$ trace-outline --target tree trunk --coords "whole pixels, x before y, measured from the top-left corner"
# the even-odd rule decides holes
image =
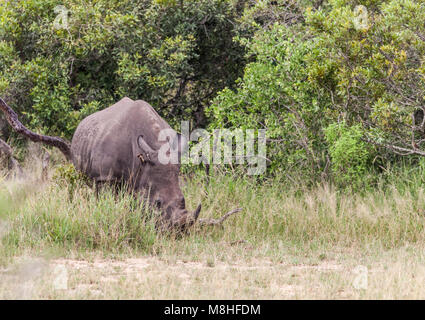
[[[0,117],[0,137],[6,140],[9,136],[10,133],[9,126],[6,120],[1,116]]]

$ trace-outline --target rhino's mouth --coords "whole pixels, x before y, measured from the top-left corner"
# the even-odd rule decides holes
[[[195,211],[191,212],[185,209],[175,209],[168,207],[165,211],[157,226],[162,230],[178,230],[182,231],[186,230],[190,227],[195,224],[198,219],[201,209],[201,205],[200,203]]]
[[[175,227],[185,229],[193,225],[197,220],[199,216],[201,209],[201,204],[199,204],[196,210],[192,212],[188,212],[186,209],[179,211],[173,213],[170,218],[171,225]]]

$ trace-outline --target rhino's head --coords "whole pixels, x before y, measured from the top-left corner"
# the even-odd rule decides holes
[[[162,211],[162,216],[161,227],[171,228],[184,229],[192,225],[197,220],[202,206],[200,204],[194,212],[189,212],[186,208],[184,196],[179,186],[179,176],[180,166],[179,161],[172,161],[167,163],[161,157],[163,149],[159,150],[155,150],[147,142],[144,136],[140,135],[137,141],[141,171],[138,183],[138,188],[146,198],[147,195],[151,206]],[[165,150],[167,150],[169,156],[171,152],[176,152],[180,160],[182,150],[187,146],[181,136],[176,134],[174,139],[168,139],[162,145],[167,144]]]

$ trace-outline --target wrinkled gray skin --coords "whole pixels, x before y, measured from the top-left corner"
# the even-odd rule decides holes
[[[176,138],[171,141],[159,141],[158,136],[161,129],[172,129],[157,113],[149,104],[141,100],[134,101],[128,98],[123,98],[119,102],[84,119],[77,128],[72,140],[71,147],[72,161],[75,167],[94,180],[97,186],[106,183],[125,183],[137,194],[143,198],[148,198],[151,205],[160,209],[163,213],[162,226],[185,228],[191,225],[198,217],[200,210],[200,205],[192,214],[185,209],[185,200],[179,185],[178,177],[180,168],[178,164],[161,164],[158,160],[158,151],[164,143],[169,143],[175,147],[179,137],[176,133]]]

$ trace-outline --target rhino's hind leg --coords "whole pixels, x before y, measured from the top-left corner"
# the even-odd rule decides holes
[[[96,199],[98,199],[99,194],[101,187],[101,183],[96,181],[95,180],[94,186],[95,184],[95,191]]]
[[[99,199],[99,195],[105,188],[105,187],[109,185],[109,182],[107,181],[100,181],[96,180],[94,181],[95,191],[96,199]]]

